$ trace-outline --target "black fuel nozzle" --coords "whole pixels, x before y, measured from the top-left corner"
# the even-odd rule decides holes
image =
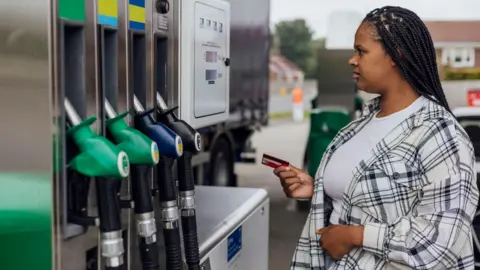
[[[165,125],[178,135],[180,136],[183,142],[184,150],[192,153],[196,153],[201,151],[202,143],[201,135],[187,123],[176,116],[175,111],[179,106],[168,108],[161,96],[157,93],[157,120]]]
[[[157,103],[157,120],[164,124],[181,137],[184,147],[183,155],[179,159],[177,163],[178,169],[177,168],[179,183],[180,203],[182,226],[186,261],[189,270],[196,270],[200,269],[200,260],[195,208],[195,184],[193,174],[192,159],[193,155],[201,150],[202,142],[200,134],[188,124],[176,116],[174,112],[177,107],[169,109],[161,96],[157,93],[156,97]]]

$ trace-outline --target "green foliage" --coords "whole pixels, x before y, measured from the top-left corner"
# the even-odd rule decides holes
[[[304,72],[306,78],[315,78],[316,74],[316,66],[317,64],[316,57],[318,49],[325,47],[325,38],[313,39],[313,32],[304,19],[295,19],[293,20],[281,21],[275,25],[274,36],[278,39],[278,44],[275,44],[273,36],[271,38],[272,44],[278,45],[278,50],[281,54],[300,67]]]
[[[303,70],[305,71],[309,69],[309,62],[313,55],[311,44],[313,32],[309,27],[304,19],[294,19],[296,20],[284,21],[279,22],[275,27],[275,33],[279,40],[279,46],[281,54],[299,66]]]

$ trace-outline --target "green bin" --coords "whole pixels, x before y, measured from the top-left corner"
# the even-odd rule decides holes
[[[318,108],[311,111],[310,116],[310,129],[307,147],[308,172],[313,178],[315,175],[322,157],[327,147],[337,133],[351,121],[351,117],[347,108],[343,107],[325,107],[323,108]]]

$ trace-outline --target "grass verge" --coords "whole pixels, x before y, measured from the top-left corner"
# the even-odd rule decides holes
[[[281,112],[269,114],[269,119],[279,119],[292,118],[292,112],[290,111],[288,112]],[[310,112],[305,110],[304,115],[305,118],[309,118],[310,114]]]

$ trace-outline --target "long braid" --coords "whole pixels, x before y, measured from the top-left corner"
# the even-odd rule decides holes
[[[433,42],[427,27],[421,19],[413,12],[405,8],[389,6],[386,6],[372,11],[365,17],[364,22],[369,24],[373,29],[375,38],[382,42],[383,46],[392,59],[400,69],[404,77],[417,93],[438,103],[449,111],[450,109],[447,101],[440,81]]]

